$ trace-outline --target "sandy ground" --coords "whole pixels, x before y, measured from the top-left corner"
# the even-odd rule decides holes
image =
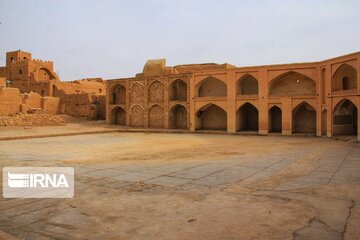
[[[360,239],[360,144],[321,138],[242,136],[210,134],[198,134],[128,133],[113,133],[4,141],[0,141],[0,166],[71,166],[75,168],[75,197],[71,199],[0,199],[0,230],[20,239],[298,239]]]

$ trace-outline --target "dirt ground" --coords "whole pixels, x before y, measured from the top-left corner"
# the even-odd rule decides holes
[[[71,166],[75,168],[75,197],[71,199],[0,199],[0,228],[4,233],[21,239],[208,239],[360,239],[360,144],[321,138],[262,136],[243,136],[212,134],[111,132],[111,133],[0,141],[0,166]]]

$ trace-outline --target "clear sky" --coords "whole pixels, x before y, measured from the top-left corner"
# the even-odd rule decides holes
[[[147,59],[156,58],[166,58],[169,66],[181,64],[212,62],[222,63],[226,62],[240,66],[311,61],[317,61],[353,52],[360,51],[360,0],[197,0],[50,0],[0,0],[0,65],[5,65],[5,52],[19,49],[33,53],[34,58],[54,61],[61,80],[72,80],[89,77],[100,77],[107,78],[130,77],[141,71]]]

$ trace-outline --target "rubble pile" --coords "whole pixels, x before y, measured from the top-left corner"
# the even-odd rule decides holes
[[[38,109],[32,109],[25,113],[19,113],[13,116],[0,116],[0,126],[47,126],[60,125],[64,125],[66,121],[65,122],[64,118],[58,115],[54,115],[50,114]]]

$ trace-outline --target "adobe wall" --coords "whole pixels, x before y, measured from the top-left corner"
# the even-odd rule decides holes
[[[22,94],[18,88],[0,88],[0,116],[12,116],[18,113],[24,113],[32,108],[43,109],[47,112],[55,114],[58,110],[59,104],[59,98],[49,97],[45,99],[38,94],[33,92]]]
[[[41,107],[41,96],[38,94],[33,92],[29,92],[31,93],[23,94],[21,95],[23,99],[23,102],[21,106],[21,112],[26,112],[30,109],[32,108],[36,108],[40,109]]]
[[[54,115],[59,113],[60,101],[61,100],[57,97],[42,97],[41,100],[41,108],[46,112]]]
[[[105,120],[106,112],[105,110],[106,106],[105,100],[106,86],[105,82],[100,78],[95,78],[93,79],[89,79],[79,80],[71,82],[60,82],[55,84],[53,88],[54,90],[54,96],[58,96],[60,99],[60,112],[75,117],[84,117],[93,120]]]
[[[0,86],[6,86],[19,89],[20,93],[24,93],[28,98],[27,103],[23,103],[18,111],[16,101],[8,103],[2,102],[3,107],[2,112],[6,115],[21,111],[25,111],[32,106],[41,107],[52,113],[65,113],[75,117],[87,117],[94,120],[101,119],[105,119],[106,111],[105,112],[106,105],[105,101],[106,85],[104,81],[100,78],[91,78],[67,82],[61,82],[54,70],[54,64],[50,61],[45,61],[37,59],[33,59],[31,53],[18,50],[18,51],[7,52],[6,57],[6,67],[0,67]],[[39,100],[40,97],[34,100],[33,92],[45,98]],[[7,84],[6,79],[9,80]]]
[[[17,113],[21,111],[21,105],[23,102],[19,89],[15,88],[0,88],[0,115],[3,116],[9,116],[14,115]]]

